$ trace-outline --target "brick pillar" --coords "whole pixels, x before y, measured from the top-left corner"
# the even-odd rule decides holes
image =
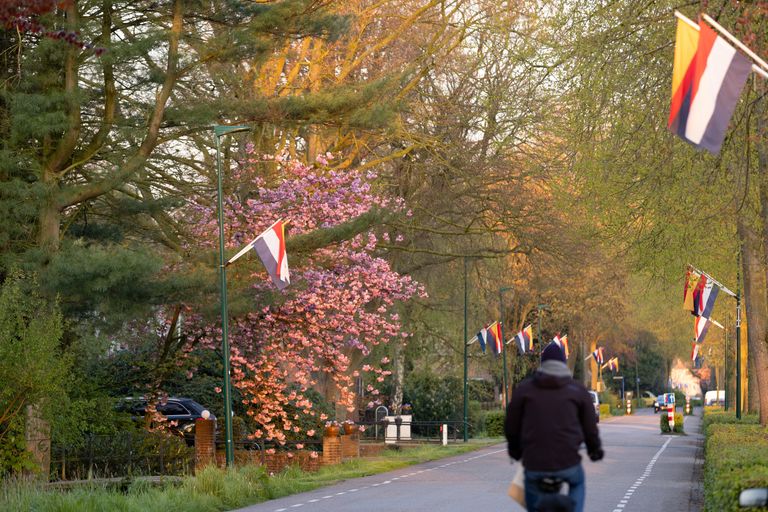
[[[216,464],[215,441],[215,420],[196,419],[195,424],[195,470],[196,472],[211,464]]]
[[[336,464],[341,463],[342,457],[341,438],[337,436],[330,437],[326,436],[323,439],[323,465]]]
[[[40,471],[38,476],[43,480],[47,482],[50,474],[51,452],[50,424],[42,418],[39,407],[35,405],[31,405],[26,407],[26,414],[25,437],[26,447]]]
[[[360,454],[359,434],[356,433],[345,435],[340,437],[341,451],[341,455],[342,459],[359,458]]]

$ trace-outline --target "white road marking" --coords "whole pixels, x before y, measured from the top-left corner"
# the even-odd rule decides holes
[[[655,464],[662,453],[673,439],[669,437],[664,444],[650,460],[643,473],[625,493],[624,497],[619,502],[613,512],[625,512],[623,511],[632,495],[636,489],[638,487],[642,484],[646,477],[649,477]]]
[[[370,487],[376,487],[389,484],[401,478],[412,476],[442,468],[455,464],[466,463],[484,457],[507,451],[503,449],[501,450],[497,450],[466,459],[456,461],[444,464],[440,466],[424,469],[404,475],[398,477],[394,477],[389,480],[372,484],[368,486],[348,490],[335,493],[335,495],[330,495],[322,496],[321,498],[308,500],[307,503],[315,503],[323,499],[327,499],[366,489]],[[305,503],[299,503],[288,506],[288,508],[283,508],[275,509],[275,512],[284,512],[290,508],[297,508],[303,506]]]

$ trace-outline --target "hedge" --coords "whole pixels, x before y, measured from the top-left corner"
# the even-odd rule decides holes
[[[738,499],[741,490],[752,487],[768,487],[768,431],[759,425],[756,415],[744,415],[738,423],[733,412],[727,413],[721,410],[706,408],[703,423],[706,435],[705,448],[704,479],[704,510],[711,512],[739,512]]]
[[[505,413],[502,411],[489,411],[485,418],[485,424],[486,432],[489,437],[504,437],[504,425]]]

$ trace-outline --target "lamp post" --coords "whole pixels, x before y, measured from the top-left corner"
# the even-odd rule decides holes
[[[503,292],[513,290],[513,287],[499,287],[500,313],[500,326],[502,349],[503,379],[504,390],[503,395],[504,407],[508,402],[508,385],[506,351],[504,332],[504,313]]]
[[[468,342],[468,292],[467,275],[468,259],[465,255],[463,259],[464,281],[464,305],[463,309],[464,319],[464,333],[463,340],[464,350],[463,354],[464,360],[463,391],[463,441],[468,443]]]
[[[229,134],[251,130],[249,126],[228,126],[216,125],[213,127],[216,146],[217,178],[217,195],[219,234],[219,263],[221,306],[222,336],[222,352],[224,372],[224,396],[225,443],[226,465],[231,468],[234,464],[233,434],[232,425],[232,404],[230,374],[230,352],[228,338],[227,290],[226,277],[226,267],[224,249],[224,230],[222,173],[221,158],[221,137]]]
[[[541,337],[541,328],[542,310],[550,310],[549,304],[538,304],[536,305],[538,320],[538,332],[537,336],[539,341],[541,351],[543,348],[543,341]]]

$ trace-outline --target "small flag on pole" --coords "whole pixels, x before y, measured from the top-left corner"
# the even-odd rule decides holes
[[[476,337],[483,353],[485,353],[489,334],[487,328],[483,327],[477,334]]]
[[[285,237],[284,232],[285,224],[282,219],[277,221],[255,239],[248,244],[227,262],[227,265],[232,263],[251,249],[255,249],[275,285],[278,289],[282,290],[290,284],[290,278],[285,245]]]
[[[592,356],[598,365],[602,365],[604,361],[604,351],[603,347],[598,347],[594,352],[593,350]]]
[[[694,324],[694,342],[698,344],[702,343],[707,333],[709,327],[711,323],[710,319],[702,316],[696,318]]]
[[[699,304],[700,310],[698,314],[703,317],[709,319],[713,310],[715,301],[719,291],[719,286],[709,279],[701,293]]]
[[[569,356],[569,347],[568,343],[567,334],[561,337],[558,333],[553,339],[553,340],[564,352],[567,360]]]
[[[521,353],[525,353],[533,350],[532,331],[531,325],[528,325],[516,335],[516,338],[515,338]]]
[[[692,345],[692,353],[691,355],[692,361],[696,362],[698,356],[699,350],[699,344],[695,342]]]
[[[684,309],[694,314],[694,305],[693,292],[700,277],[701,277],[699,273],[689,267],[686,272],[684,287],[684,298],[683,309]]]
[[[714,154],[719,153],[731,118],[745,83],[752,69],[751,61],[734,48],[706,24],[700,21],[698,25],[678,14],[672,84],[672,94],[668,127],[671,131],[698,148],[707,150]]]
[[[495,355],[499,355],[503,349],[503,340],[501,332],[501,322],[495,322],[488,327],[488,330],[490,334],[491,342],[491,346],[493,351]]]

